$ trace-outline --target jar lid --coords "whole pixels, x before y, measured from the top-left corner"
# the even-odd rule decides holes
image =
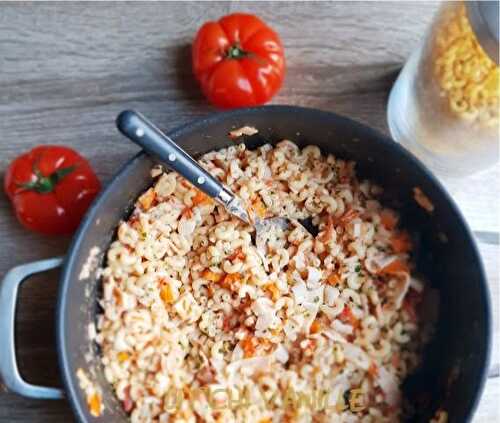
[[[466,3],[469,21],[481,46],[488,55],[499,65],[499,1],[466,1]]]

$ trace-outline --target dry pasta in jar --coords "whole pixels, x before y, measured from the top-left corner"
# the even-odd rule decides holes
[[[494,22],[485,18],[496,15],[489,8],[499,7],[497,2],[442,2],[433,21],[420,46],[415,49],[405,65],[391,91],[388,106],[388,123],[393,138],[403,144],[433,170],[441,175],[465,176],[495,165],[499,159],[500,72],[498,64],[498,34],[494,36]]]
[[[450,111],[458,118],[480,126],[498,128],[499,120],[500,74],[499,66],[488,56],[479,43],[468,19],[465,5],[461,4],[458,8],[451,9],[441,24],[437,27],[434,42],[433,58],[434,67],[433,71],[435,79],[439,87],[439,95],[446,101]]]

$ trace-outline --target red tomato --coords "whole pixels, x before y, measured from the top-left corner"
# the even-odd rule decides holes
[[[285,72],[285,62],[283,46],[277,34],[261,20],[254,15],[237,13],[225,16],[217,22],[207,22],[199,30],[194,41],[192,51],[193,71],[200,84],[205,95],[212,103],[221,108],[229,108],[253,106],[265,103],[278,91],[282,84]]]
[[[100,183],[88,162],[75,151],[67,147],[46,145],[37,147],[30,151],[16,158],[7,169],[4,181],[4,189],[11,201],[18,219],[25,227],[34,231],[49,235],[70,234],[76,229],[88,207],[100,189]]]

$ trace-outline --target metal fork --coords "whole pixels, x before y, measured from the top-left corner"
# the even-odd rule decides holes
[[[140,113],[133,111],[123,111],[118,117],[116,123],[120,132],[132,141],[141,147],[150,155],[158,159],[167,166],[178,173],[200,190],[224,206],[228,212],[246,223],[254,226],[256,231],[256,245],[259,250],[265,251],[265,235],[274,229],[287,230],[291,225],[291,221],[284,217],[276,217],[265,219],[252,219],[244,206],[243,201],[236,196],[232,191],[204,169],[188,154],[168,136]],[[306,220],[299,222],[307,231],[314,234],[313,224]]]

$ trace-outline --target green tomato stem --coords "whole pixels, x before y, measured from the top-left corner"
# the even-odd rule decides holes
[[[63,168],[57,170],[48,176],[43,176],[38,169],[33,169],[36,176],[36,180],[26,183],[20,184],[20,186],[28,190],[36,191],[37,193],[44,194],[52,192],[55,188],[58,183],[67,175],[74,171],[76,167],[75,165]]]

